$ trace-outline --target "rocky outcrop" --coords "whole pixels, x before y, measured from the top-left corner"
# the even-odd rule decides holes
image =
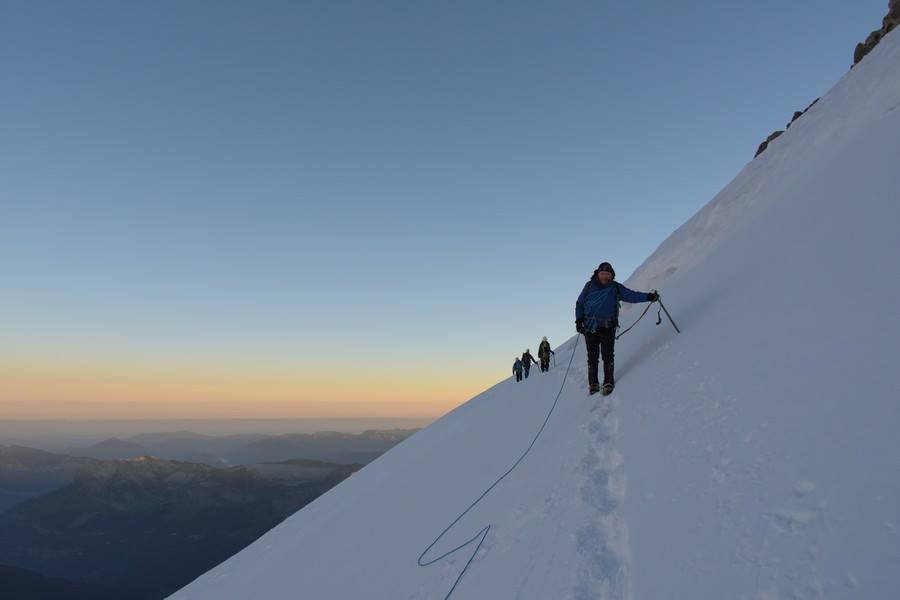
[[[817,98],[811,102],[803,111],[795,111],[793,116],[790,122],[786,125],[786,129],[789,129],[794,122],[795,121],[809,110],[821,99]]]
[[[851,68],[857,64],[879,43],[881,39],[900,24],[900,0],[889,0],[888,5],[888,13],[883,19],[881,28],[870,33],[864,42],[859,43],[856,47],[854,54],[854,61]],[[803,111],[796,111],[784,130],[777,130],[771,134],[759,145],[754,158],[758,156],[767,149],[769,143],[784,133],[787,128],[807,111],[813,105],[818,101],[818,98]]]
[[[900,0],[889,0],[889,5],[888,14],[884,17],[881,28],[871,32],[864,42],[859,43],[856,47],[854,54],[854,66],[860,62],[880,41],[884,36],[900,24]]]
[[[769,143],[784,133],[784,130],[776,130],[765,139],[759,146],[754,156],[754,158],[758,156],[767,149]]]
[[[785,130],[777,130],[768,136],[759,146],[754,157],[759,156],[768,147],[769,143],[784,133],[796,120],[802,116],[814,105],[820,100],[817,97],[813,102],[802,111],[795,111],[790,122],[786,124]]]

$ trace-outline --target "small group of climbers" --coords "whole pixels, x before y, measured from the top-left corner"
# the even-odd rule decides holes
[[[540,372],[547,372],[550,368],[550,356],[555,354],[551,348],[546,336],[544,336],[539,346],[538,353],[538,359],[535,359],[528,348],[520,357],[516,357],[513,365],[512,370],[517,382],[522,381],[523,377],[527,379],[529,375],[532,364],[539,364]]]

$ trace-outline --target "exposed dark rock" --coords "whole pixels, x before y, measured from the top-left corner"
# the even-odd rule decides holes
[[[768,136],[765,141],[762,142],[758,148],[754,157],[759,156],[767,148],[769,143],[784,133],[784,130],[777,130]]]
[[[879,43],[881,39],[900,24],[900,0],[889,0],[888,5],[888,14],[884,17],[881,28],[870,33],[864,42],[858,44],[855,49],[853,67],[857,64]],[[759,146],[754,157],[756,157],[766,150],[770,142],[785,132],[780,130],[774,132],[763,142]],[[802,111],[795,111],[791,120],[786,126],[788,128],[799,118],[809,110],[819,99],[818,98]]]
[[[803,115],[813,106],[818,102],[820,98],[817,98],[809,104],[803,111],[795,111],[791,120],[786,126],[786,129],[790,128],[790,127],[797,119]]]
[[[883,19],[881,28],[870,33],[864,42],[859,43],[855,48],[853,65],[858,64],[881,40],[884,36],[895,28],[900,22],[900,0],[889,0],[888,7],[888,13]]]
[[[785,132],[782,129],[774,132],[763,142],[759,146],[754,157],[759,156],[768,146],[770,142]],[[817,98],[802,111],[795,111],[791,120],[786,126],[788,130],[794,122],[803,115],[814,105],[818,102],[820,98]]]

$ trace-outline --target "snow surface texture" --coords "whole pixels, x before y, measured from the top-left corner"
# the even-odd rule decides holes
[[[486,599],[649,599],[900,598],[900,370],[895,365],[900,337],[900,242],[900,35],[895,31],[693,218],[672,234],[626,283],[636,289],[658,288],[683,334],[648,317],[617,344],[617,389],[610,397],[587,396],[584,345],[578,344],[571,373],[550,419],[527,457],[442,538],[430,555],[437,556],[492,527],[451,597]],[[438,420],[282,523],[258,541],[172,596],[176,599],[351,598],[391,599],[444,598],[473,553],[473,544],[429,567],[419,567],[416,560],[436,536],[517,460],[533,439],[557,395],[576,337],[557,348],[557,365],[548,375],[535,372],[523,383],[505,380]],[[608,248],[597,247],[598,260],[614,257]],[[572,304],[584,281],[572,281]],[[623,312],[625,326],[639,312]]]

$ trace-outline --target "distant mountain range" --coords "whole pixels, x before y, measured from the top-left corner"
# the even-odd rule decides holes
[[[65,450],[65,454],[78,457],[87,457],[104,460],[137,458],[136,457],[152,454],[148,449],[136,443],[116,438],[109,438],[93,445],[83,448],[72,448]]]
[[[69,449],[73,456],[20,446],[0,446],[0,566],[0,598],[58,598],[144,600],[163,598],[244,547],[296,511],[417,430],[372,430],[357,434],[330,432],[270,436],[258,434],[211,436],[184,431],[141,434],[127,439],[109,438],[91,446]]]
[[[199,464],[144,457],[130,460],[103,461],[84,459],[72,482],[54,491],[22,502],[0,516],[0,564],[34,571],[45,577],[55,577],[100,587],[115,592],[115,598],[140,600],[162,598],[242,548],[361,467],[305,460],[222,469]],[[14,465],[13,456],[23,456],[19,464],[66,464],[67,458],[21,448],[1,448],[0,464]],[[51,585],[16,572],[16,581],[31,581],[37,586]],[[25,598],[38,596],[0,594],[4,598]],[[53,583],[64,590],[66,581]],[[91,596],[69,595],[72,599]]]
[[[366,464],[418,430],[414,429],[393,429],[389,430],[371,430],[358,434],[331,432],[280,435],[246,434],[212,436],[185,431],[140,434],[126,439],[110,438],[90,446],[68,449],[62,454],[21,446],[0,446],[0,513],[26,500],[60,488],[73,481],[78,470],[104,460],[129,459],[145,456],[222,467],[301,459],[343,464]]]
[[[322,432],[311,434],[290,434],[268,437],[250,443],[240,449],[230,457],[234,464],[245,464],[282,461],[298,457],[341,463],[369,463],[386,451],[413,434],[417,430],[394,430],[384,431],[372,430],[357,434],[333,432]]]
[[[77,472],[81,469],[96,463],[94,459],[73,457],[20,446],[0,446],[0,513],[25,500],[57,489],[73,481]]]
[[[247,434],[221,436],[209,436],[187,431],[140,434],[126,439],[110,438],[87,447],[65,449],[64,453],[72,456],[93,458],[102,460],[135,458],[141,456],[154,456],[171,460],[180,460],[216,466],[251,464],[262,462],[274,462],[300,458],[348,464],[366,464],[418,430],[416,429],[392,429],[388,430],[370,430],[357,434],[337,432],[299,433],[279,435]]]

